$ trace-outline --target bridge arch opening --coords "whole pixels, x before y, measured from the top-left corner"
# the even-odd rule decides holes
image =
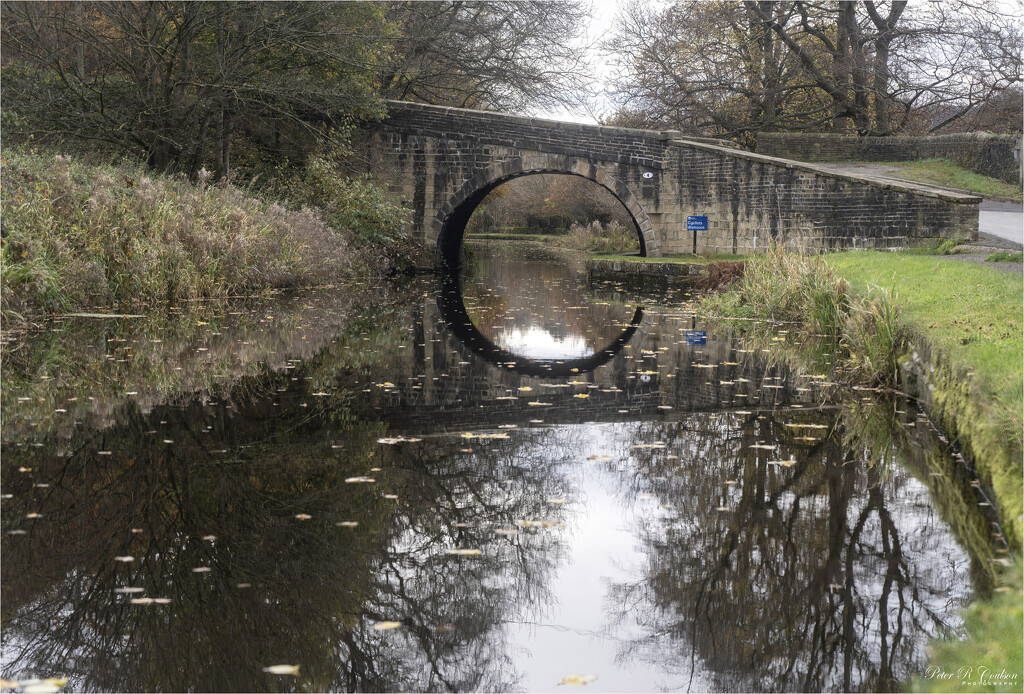
[[[492,191],[515,179],[542,174],[562,174],[586,179],[607,191],[622,206],[638,238],[640,256],[660,255],[652,223],[642,205],[626,184],[607,172],[584,160],[561,157],[541,157],[541,161],[527,162],[517,159],[495,164],[466,181],[455,195],[441,207],[431,225],[431,235],[436,246],[438,260],[444,267],[459,268],[462,245],[467,227],[473,214]]]

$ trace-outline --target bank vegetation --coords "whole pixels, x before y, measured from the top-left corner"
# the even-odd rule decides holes
[[[175,303],[249,295],[273,289],[330,284],[358,276],[385,276],[410,266],[413,246],[403,235],[404,211],[389,202],[382,191],[366,181],[342,179],[329,161],[317,157],[284,188],[269,188],[261,194],[226,183],[213,185],[204,169],[195,183],[181,175],[156,175],[142,163],[92,164],[58,154],[9,149],[2,156],[0,305],[5,326],[24,324],[52,313],[95,310],[135,312],[159,302]]]

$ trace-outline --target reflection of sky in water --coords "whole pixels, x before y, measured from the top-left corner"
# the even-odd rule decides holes
[[[517,327],[502,331],[496,336],[498,345],[512,353],[533,359],[565,359],[589,356],[593,353],[582,336],[571,334],[559,338],[539,326],[533,325],[526,329]]]

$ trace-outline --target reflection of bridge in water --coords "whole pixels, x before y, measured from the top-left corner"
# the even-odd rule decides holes
[[[706,345],[686,344],[685,331],[696,327],[693,317],[680,311],[635,308],[632,320],[623,326],[623,333],[605,348],[583,359],[531,360],[498,347],[472,324],[456,285],[448,283],[436,301],[424,300],[416,346],[404,361],[402,378],[395,372],[389,381],[371,388],[358,414],[387,422],[391,432],[406,434],[488,428],[539,420],[547,424],[615,421],[661,417],[677,412],[735,410],[796,406],[809,407],[821,402],[820,387],[812,381],[799,378],[780,365],[771,366],[755,353],[740,349],[732,334],[709,332]]]

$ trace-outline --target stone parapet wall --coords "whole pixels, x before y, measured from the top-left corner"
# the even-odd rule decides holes
[[[1020,136],[983,133],[972,133],[919,137],[894,136],[888,137],[854,137],[824,133],[759,133],[757,143],[757,153],[811,162],[842,162],[853,161],[866,162],[909,161],[933,158],[948,159],[971,171],[1012,183],[1021,183],[1021,160],[1013,154],[1019,146]]]
[[[661,168],[665,147],[664,142],[678,133],[573,123],[457,108],[431,106],[413,103],[388,101],[390,127],[403,129],[416,134],[451,140],[470,140],[483,144],[491,143],[518,148],[653,168]]]

